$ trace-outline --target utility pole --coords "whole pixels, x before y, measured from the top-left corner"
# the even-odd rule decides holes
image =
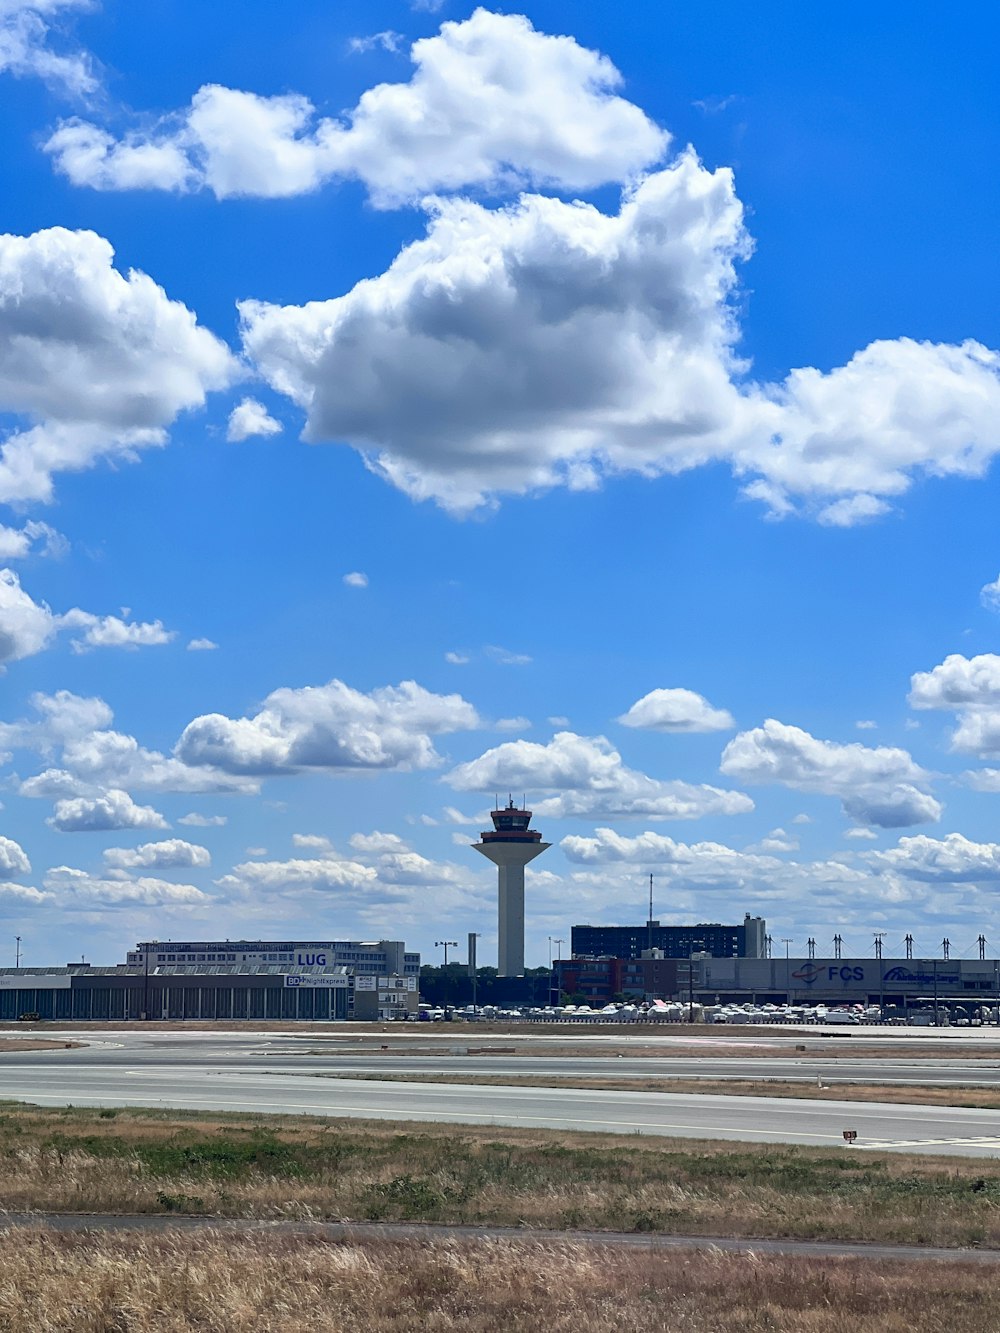
[[[884,1015],[884,971],[882,939],[887,932],[883,931],[874,931],[875,955],[879,964],[879,1013],[881,1022]]]
[[[561,975],[552,988],[555,992],[555,997],[556,1003],[558,1003],[560,988]],[[560,947],[565,941],[563,938],[553,937],[553,943]],[[556,962],[558,960],[558,953],[562,951],[558,949]],[[552,991],[550,991],[550,996],[551,998]],[[550,980],[550,985],[552,984]]]
[[[815,959],[816,942],[813,937],[809,937],[807,941],[808,958],[811,961]]]
[[[905,951],[905,956],[908,961],[913,959],[913,947],[914,941],[911,933],[909,933],[904,937]]]
[[[772,936],[768,933],[765,938],[766,946],[766,956],[769,960],[772,956]]]
[[[653,873],[649,873],[649,905],[648,926],[647,930],[648,934],[648,941],[647,946],[650,951],[653,947]]]
[[[834,956],[838,961],[842,956],[842,947],[843,943],[842,936],[838,933],[833,937],[834,951]]]
[[[475,932],[468,932],[468,960],[467,965],[472,984],[472,994],[473,1012],[477,1013],[477,984],[478,974],[476,941],[480,936]]]
[[[942,956],[945,961],[950,960],[950,938],[945,937],[942,942],[942,946],[943,952]]]
[[[979,957],[980,961],[985,961],[986,955],[986,947],[987,941],[984,934],[980,933],[977,939],[979,950]]]
[[[446,1018],[449,992],[448,977],[446,971],[448,959],[448,948],[458,948],[457,942],[445,940],[446,941],[435,941],[435,947],[443,947],[444,951],[444,961],[442,979],[442,992],[445,1000]]]
[[[20,948],[21,938],[18,934],[15,938],[16,944],[16,960],[15,964],[16,968],[20,968]]]

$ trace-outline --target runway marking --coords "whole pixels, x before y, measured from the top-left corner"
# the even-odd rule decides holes
[[[970,1136],[966,1137],[931,1138],[906,1140],[865,1140],[863,1146],[870,1149],[903,1148],[917,1148],[935,1146],[985,1146],[992,1147],[1000,1151],[1000,1137],[981,1137]],[[860,1138],[858,1142],[861,1147]]]

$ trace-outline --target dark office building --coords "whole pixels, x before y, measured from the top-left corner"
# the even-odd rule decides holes
[[[637,959],[649,948],[661,951],[664,958],[685,959],[693,953],[704,952],[716,958],[737,957],[761,958],[766,954],[766,929],[764,919],[747,914],[740,925],[705,923],[686,926],[664,926],[655,920],[640,925],[618,926],[573,925],[571,932],[571,950],[574,958],[602,958]]]

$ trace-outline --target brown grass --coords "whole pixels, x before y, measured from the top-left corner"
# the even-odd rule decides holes
[[[35,1038],[20,1039],[14,1038],[0,1038],[0,1055],[13,1052],[25,1052],[62,1049],[78,1049],[86,1044],[81,1042],[48,1040]]]
[[[172,1333],[194,1328],[209,1333],[415,1333],[496,1333],[654,1333],[942,1333],[995,1333],[1000,1273],[974,1265],[814,1259],[690,1252],[619,1252],[601,1246],[515,1243],[505,1241],[358,1243],[295,1237],[221,1234],[59,1234],[38,1230],[0,1236],[0,1330],[7,1333]]]
[[[517,1129],[409,1125],[404,1133],[385,1123],[172,1113],[108,1112],[8,1107],[0,1119],[0,1210],[49,1212],[188,1213],[253,1218],[396,1220],[707,1235],[859,1240],[1000,1248],[1000,1161],[675,1140]]]

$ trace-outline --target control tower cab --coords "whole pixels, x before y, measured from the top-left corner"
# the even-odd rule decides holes
[[[540,832],[530,828],[532,811],[516,807],[511,796],[507,807],[491,811],[493,830],[482,832],[480,842],[473,847],[498,867],[498,971],[501,976],[514,976],[524,974],[524,866],[551,845],[542,841]]]

